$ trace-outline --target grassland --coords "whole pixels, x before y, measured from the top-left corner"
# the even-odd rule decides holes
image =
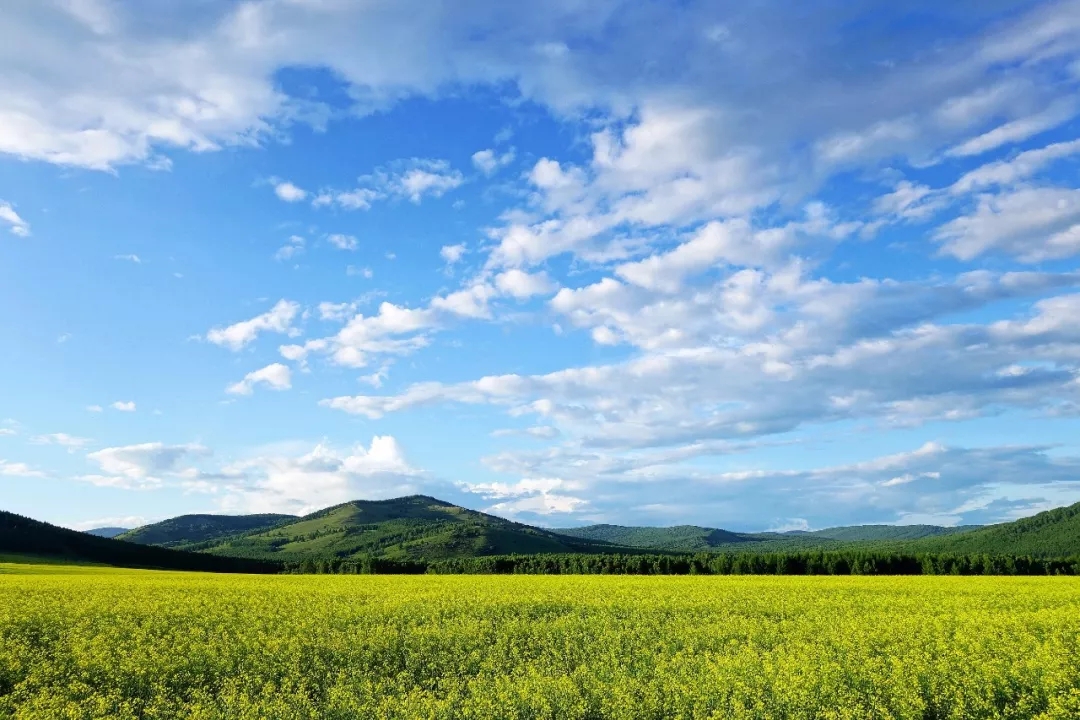
[[[60,575],[55,567],[8,566],[0,578],[0,718],[913,718],[1037,718],[1080,718],[1080,581],[1073,578],[690,577],[238,576],[86,568]]]

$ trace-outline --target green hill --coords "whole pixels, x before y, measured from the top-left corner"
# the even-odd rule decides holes
[[[631,547],[684,552],[695,552],[708,551],[721,546],[734,545],[752,541],[751,537],[723,530],[689,525],[669,527],[642,527],[601,524],[575,528],[564,528],[553,531],[559,534],[586,540],[597,541]]]
[[[837,549],[856,543],[871,543],[909,540],[968,531],[972,527],[952,528],[925,525],[905,526],[872,525],[841,527],[809,532],[769,533],[740,533],[700,526],[640,527],[609,525],[593,525],[584,527],[555,530],[560,534],[632,547],[675,552],[765,552]]]
[[[801,533],[790,533],[795,535],[816,537],[847,542],[907,540],[914,540],[929,537],[936,537],[966,532],[976,529],[981,526],[967,526],[947,527],[928,525],[862,525],[837,527]]]
[[[919,552],[978,553],[1008,555],[1026,555],[1045,558],[1075,556],[1080,555],[1080,502],[1073,505],[1043,512],[1030,517],[1007,523],[987,526],[963,533],[925,538],[909,543],[904,547]]]
[[[25,556],[47,559],[102,564],[119,567],[182,570],[197,570],[213,572],[274,572],[278,568],[272,564],[233,558],[217,557],[125,542],[59,527],[0,510],[0,555]]]
[[[117,537],[122,540],[148,545],[176,548],[186,548],[196,544],[222,540],[230,536],[262,531],[283,523],[296,520],[296,516],[277,514],[228,515],[192,514],[177,517],[124,532]]]
[[[111,527],[101,527],[84,531],[88,534],[99,537],[110,538],[116,537],[129,531],[131,528]]]
[[[596,552],[614,549],[606,543],[569,537],[460,507],[426,496],[410,496],[386,501],[355,501],[332,507],[269,529],[188,546],[211,554],[280,561],[367,556],[401,560],[418,559],[436,560],[450,558],[513,554]]]

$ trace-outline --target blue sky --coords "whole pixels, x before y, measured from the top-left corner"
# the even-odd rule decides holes
[[[1080,2],[854,2],[721,4],[558,0],[544,3],[281,0],[223,2],[52,0],[16,3],[0,19],[0,508],[71,526],[134,525],[188,512],[306,512],[339,502],[420,492],[539,525],[694,523],[751,530],[871,523],[979,523],[1005,520],[1080,500]]]

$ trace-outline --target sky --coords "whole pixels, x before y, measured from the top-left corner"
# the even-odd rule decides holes
[[[341,502],[421,493],[524,522],[558,528],[593,523],[714,526],[737,530],[793,530],[866,523],[977,524],[1004,521],[1080,500],[1080,2],[823,0],[815,3],[576,0],[516,3],[487,0],[12,0],[0,19],[0,508],[71,527],[133,526],[185,513],[308,512]]]

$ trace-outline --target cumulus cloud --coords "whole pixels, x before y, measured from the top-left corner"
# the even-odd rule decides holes
[[[407,461],[400,445],[393,436],[374,436],[367,448],[362,444],[343,450],[324,443],[300,454],[282,451],[265,453],[225,466],[218,475],[225,479],[217,480],[225,509],[249,512],[288,512],[300,514],[355,499],[382,499],[415,493],[431,486],[433,481]]]
[[[21,237],[28,237],[30,234],[30,226],[15,210],[9,202],[0,201],[0,222],[7,224],[10,232],[15,235]]]
[[[459,262],[466,252],[466,246],[462,244],[443,246],[440,250],[440,257],[449,265],[453,265]]]
[[[100,474],[80,475],[77,479],[97,485],[129,489],[149,489],[162,486],[165,478],[178,472],[183,463],[210,456],[209,449],[199,444],[169,445],[159,442],[140,444],[105,448],[88,454],[87,459],[99,466]]]
[[[293,335],[297,332],[291,325],[299,313],[300,307],[298,303],[282,299],[277,302],[272,309],[251,319],[222,328],[214,328],[207,333],[205,340],[233,351],[239,351],[255,340],[260,332],[270,332]]]
[[[357,249],[358,245],[358,241],[354,236],[343,234],[330,234],[327,239],[330,244],[336,248],[342,250],[353,251]]]
[[[126,412],[136,412],[136,403],[133,401],[116,401],[111,403],[110,407],[117,411]]]
[[[274,363],[249,373],[240,381],[229,386],[225,392],[235,395],[251,395],[256,385],[263,385],[272,390],[280,391],[291,389],[291,372],[288,367],[280,363]]]
[[[557,285],[543,272],[539,272],[530,274],[517,269],[513,269],[500,274],[495,279],[495,286],[502,293],[518,299],[526,299],[538,295],[548,294],[555,291]]]
[[[278,198],[285,202],[290,203],[300,202],[307,198],[308,192],[290,182],[284,181],[274,182],[274,191]]]
[[[515,151],[511,149],[501,154],[492,149],[486,149],[475,152],[471,157],[473,164],[479,171],[488,176],[492,175],[500,169],[510,164],[515,159]]]

